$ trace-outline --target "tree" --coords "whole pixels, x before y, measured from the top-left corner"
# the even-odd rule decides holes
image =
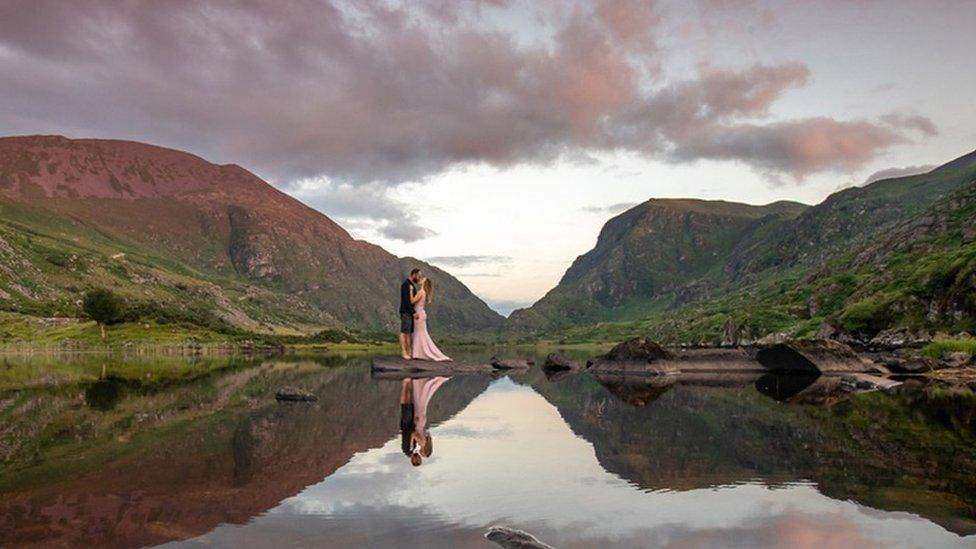
[[[105,289],[95,289],[85,293],[83,304],[83,311],[88,317],[97,322],[101,330],[101,336],[104,341],[105,338],[105,326],[119,321],[121,317],[121,301],[118,296],[109,290]]]

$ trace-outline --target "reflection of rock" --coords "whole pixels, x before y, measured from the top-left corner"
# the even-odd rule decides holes
[[[553,547],[542,542],[530,534],[521,530],[505,527],[499,527],[491,527],[485,535],[485,538],[506,549],[554,549]]]
[[[642,407],[655,400],[670,389],[675,383],[678,376],[626,376],[607,374],[594,374],[593,378],[617,398],[636,407]]]
[[[275,395],[276,400],[280,401],[295,402],[314,402],[318,400],[318,397],[314,394],[306,392],[293,388],[286,387],[278,390]]]
[[[820,376],[820,374],[806,374],[802,373],[789,375],[785,375],[773,373],[769,373],[764,375],[755,382],[755,387],[760,393],[770,397],[778,401],[787,401],[811,386]]]
[[[799,340],[791,342],[778,344],[759,350],[756,358],[763,366],[772,371],[821,373],[840,372],[866,372],[881,371],[880,367],[876,366],[856,353],[848,346],[840,342],[829,340]]]
[[[114,409],[121,398],[122,393],[121,382],[115,379],[105,379],[94,382],[85,389],[85,401],[88,406],[93,409],[102,411],[106,411]]]

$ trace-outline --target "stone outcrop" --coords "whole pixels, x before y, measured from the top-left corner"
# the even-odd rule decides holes
[[[780,372],[825,373],[872,372],[884,372],[885,369],[860,356],[847,345],[836,341],[828,340],[798,340],[792,342],[773,345],[759,350],[756,356],[757,361],[768,370]]]
[[[486,539],[506,549],[554,549],[553,547],[542,542],[530,534],[524,531],[512,528],[495,526],[490,528],[485,535]]]
[[[318,401],[317,395],[297,389],[286,387],[278,390],[275,395],[276,400],[280,402],[314,402]]]

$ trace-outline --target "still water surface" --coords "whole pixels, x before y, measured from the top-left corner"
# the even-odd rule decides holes
[[[556,547],[976,547],[976,398],[969,389],[912,383],[887,393],[845,394],[831,378],[784,378],[757,375],[659,379],[600,378],[584,373],[548,377],[537,368],[510,377],[456,376],[445,382],[431,399],[428,412],[433,452],[416,468],[400,448],[400,380],[372,377],[365,354],[227,362],[212,374],[213,363],[111,359],[7,361],[0,370],[0,459],[0,545],[302,547],[492,547],[482,536],[490,525],[521,527]],[[273,392],[286,385],[316,393],[317,403],[276,404]]]

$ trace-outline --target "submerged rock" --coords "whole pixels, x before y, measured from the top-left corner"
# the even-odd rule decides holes
[[[278,402],[316,402],[319,398],[314,394],[291,388],[281,388],[276,393],[275,397]]]
[[[524,531],[512,528],[495,526],[489,529],[485,534],[485,538],[494,543],[506,549],[554,549],[553,547],[542,542],[530,534]]]

